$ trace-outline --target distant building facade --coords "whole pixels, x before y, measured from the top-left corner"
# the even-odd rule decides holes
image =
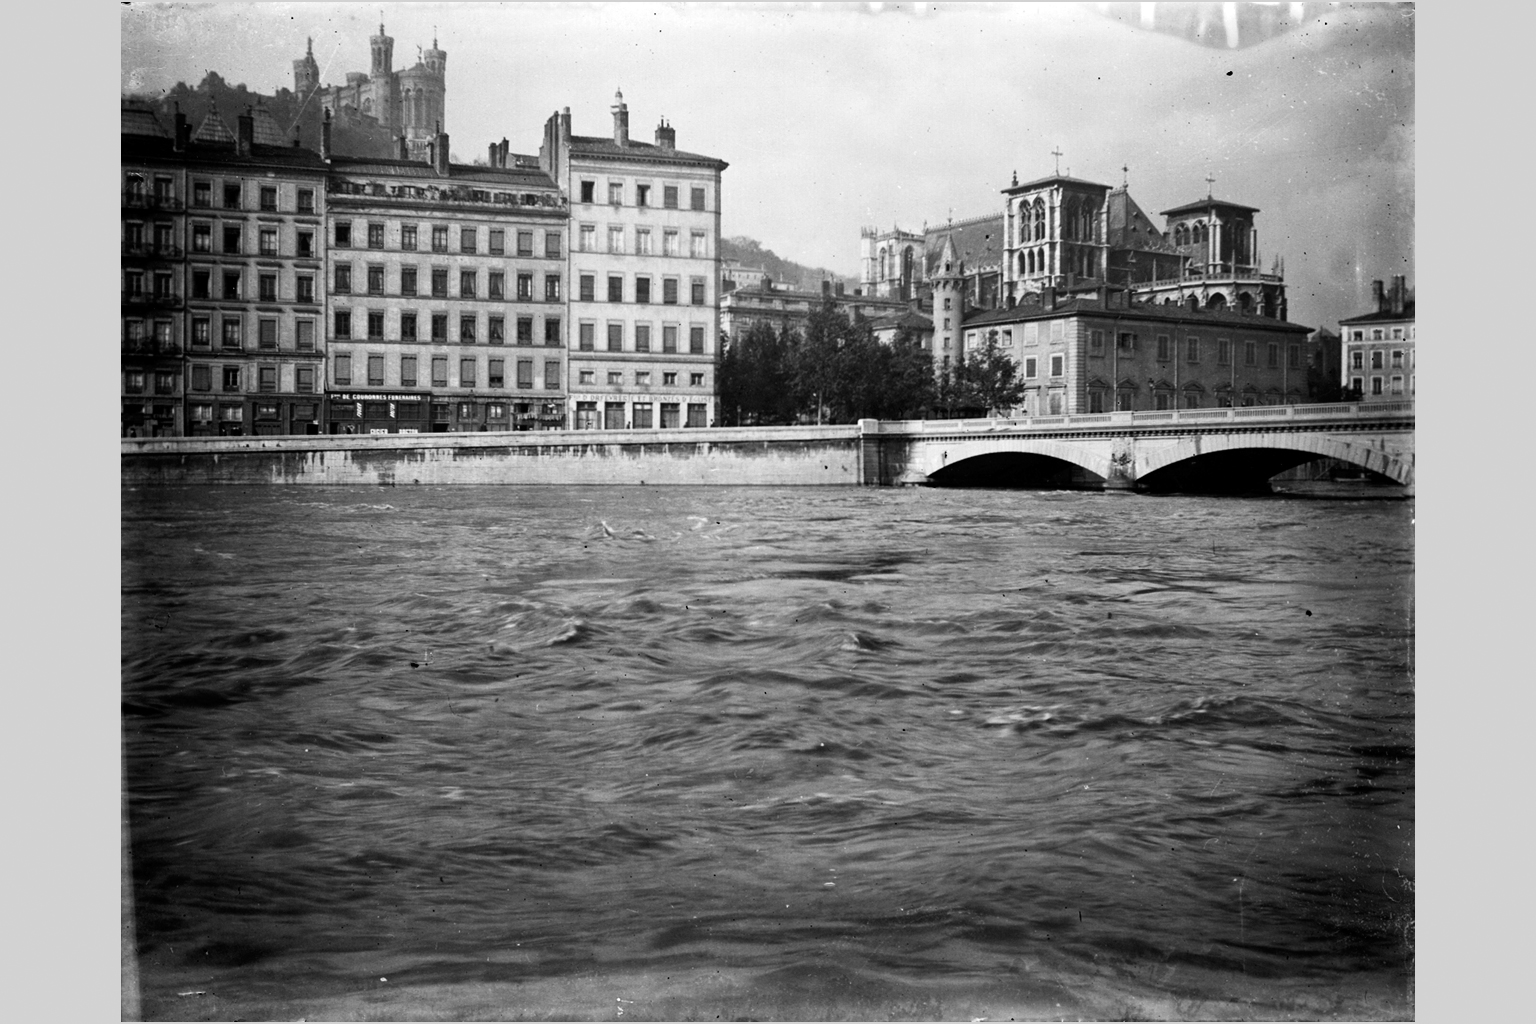
[[[492,146],[493,167],[450,164],[448,134],[439,132],[428,146],[431,162],[332,157],[327,182],[327,294],[329,309],[329,431],[333,433],[406,433],[548,429],[565,426],[565,311],[566,201],[530,156],[521,158]]]
[[[1414,398],[1416,393],[1415,351],[1416,343],[1416,301],[1402,276],[1394,276],[1388,289],[1380,279],[1373,282],[1374,311],[1339,321],[1344,368],[1342,372],[1346,385],[1361,395],[1364,402],[1397,401]]]
[[[570,213],[568,383],[569,424],[579,430],[705,426],[715,421],[715,378],[721,286],[719,258],[722,160],[677,149],[675,130],[663,119],[651,144],[630,138],[628,105],[615,94],[612,135],[599,137],[573,135],[569,107],[547,119],[539,157],[541,169],[570,200]]]
[[[840,283],[824,282],[820,292],[784,288],[766,281],[755,287],[738,289],[722,297],[719,320],[721,334],[730,339],[739,339],[755,323],[765,323],[777,330],[792,328],[803,334],[812,312],[829,302],[833,309],[855,321],[881,319],[906,310],[909,304],[899,300],[875,298],[857,293],[849,295]]]
[[[1043,415],[1167,409],[1294,404],[1307,400],[1307,327],[1228,311],[1198,310],[1136,300],[1124,291],[1103,286],[1098,293],[1057,297],[1053,286],[1045,286],[1038,300],[965,316],[960,351],[977,351],[995,334],[1000,349],[1017,361],[1026,391],[1020,414]]]
[[[370,72],[347,72],[345,84],[325,85],[320,80],[320,70],[313,53],[313,41],[309,39],[305,56],[293,62],[294,90],[302,98],[314,97],[324,109],[334,114],[349,109],[375,118],[379,123],[406,140],[408,158],[415,160],[427,159],[427,149],[437,132],[446,130],[446,52],[438,48],[435,37],[431,48],[420,53],[416,64],[398,71],[393,69],[394,40],[380,23],[378,34],[370,38],[371,63]]]

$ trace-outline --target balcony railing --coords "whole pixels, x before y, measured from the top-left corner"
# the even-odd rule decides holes
[[[180,247],[173,244],[160,244],[149,242],[124,242],[123,247],[123,254],[127,256],[162,259],[181,259],[185,253]]]
[[[564,210],[567,206],[566,198],[556,193],[536,193],[495,191],[456,186],[442,186],[386,185],[374,182],[367,183],[332,180],[326,186],[329,195],[461,204],[542,208]]]
[[[130,190],[124,190],[123,195],[123,205],[128,208],[141,209],[154,209],[170,211],[180,211],[183,207],[182,201],[173,196],[168,196]]]
[[[173,342],[163,342],[145,338],[125,340],[122,345],[123,353],[128,355],[149,356],[180,356],[183,350],[180,344]]]
[[[122,292],[122,304],[127,307],[175,309],[181,308],[183,300],[181,296],[173,294],[161,294],[142,292],[126,292]]]
[[[1086,414],[1063,414],[951,420],[881,421],[877,430],[882,433],[983,433],[1024,429],[1043,429],[1124,427],[1254,420],[1289,421],[1312,418],[1335,417],[1346,421],[1415,416],[1415,403],[1410,400],[1362,403],[1292,404],[1275,406],[1223,407],[1170,410],[1149,410]]]

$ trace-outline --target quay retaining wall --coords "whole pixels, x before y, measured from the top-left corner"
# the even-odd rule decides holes
[[[856,485],[880,482],[866,476],[866,456],[858,425],[816,427],[679,429],[648,431],[566,431],[507,433],[341,436],[124,439],[121,443],[122,484],[131,487],[190,485],[353,485],[476,484],[499,485],[621,484],[672,485]]]

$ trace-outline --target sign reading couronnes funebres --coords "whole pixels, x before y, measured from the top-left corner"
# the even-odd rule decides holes
[[[363,392],[330,392],[331,401],[343,402],[350,401],[421,401],[430,399],[432,395],[428,392],[407,393]]]

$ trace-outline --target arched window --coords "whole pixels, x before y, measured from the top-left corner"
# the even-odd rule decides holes
[[[1027,254],[1028,260],[1028,273],[1032,276],[1037,272],[1036,255],[1034,250],[1030,250]]]
[[[887,250],[882,248],[879,253],[878,275],[876,280],[882,282],[886,280],[888,275],[887,258]]]
[[[1063,223],[1064,239],[1075,240],[1081,237],[1079,233],[1080,221],[1078,205],[1076,199],[1070,199],[1067,204],[1064,212]]]
[[[903,298],[911,298],[910,290],[912,283],[912,279],[914,260],[914,252],[913,247],[909,245],[903,251],[901,261],[901,284],[903,291]]]
[[[1198,310],[1199,306],[1199,302],[1198,297],[1194,295],[1190,295],[1186,301],[1186,305],[1189,310],[1194,311]]]
[[[1225,310],[1227,303],[1224,295],[1220,293],[1215,293],[1210,296],[1207,301],[1206,306],[1207,310],[1218,311]]]
[[[1036,199],[1033,205],[1033,239],[1039,241],[1044,240],[1046,236],[1045,217],[1045,208],[1042,200]]]
[[[1238,299],[1238,308],[1242,313],[1247,314],[1253,312],[1253,299],[1250,293],[1244,291],[1239,294]]]

